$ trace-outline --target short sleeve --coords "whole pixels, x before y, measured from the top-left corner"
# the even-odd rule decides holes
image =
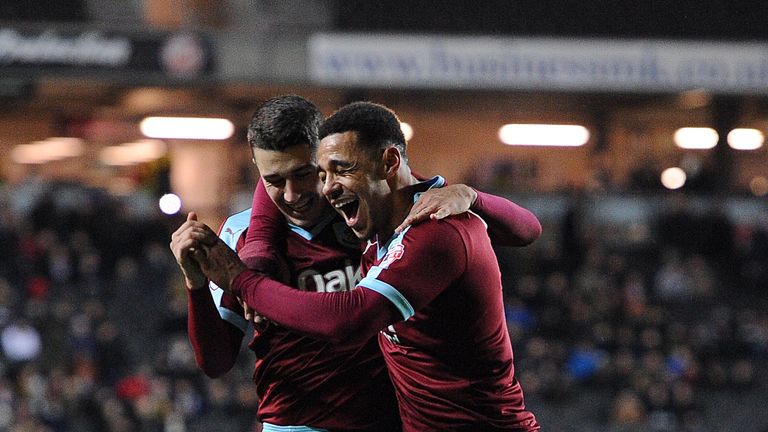
[[[410,227],[391,240],[386,249],[379,252],[380,258],[375,265],[371,267],[359,285],[377,292],[385,297],[398,309],[405,320],[412,316],[457,280],[465,271],[467,259],[466,246],[459,231],[447,220],[430,221]]]

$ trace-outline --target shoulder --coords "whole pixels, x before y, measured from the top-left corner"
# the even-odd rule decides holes
[[[455,270],[462,270],[469,255],[467,247],[469,241],[460,227],[461,221],[458,225],[449,218],[439,220],[429,220],[409,227],[390,240],[386,246],[379,247],[375,253],[377,258],[374,262],[374,269],[367,274],[376,276],[380,272],[391,268],[408,275],[407,277],[414,277],[414,273],[434,275],[435,273],[448,274]],[[370,247],[366,255],[370,256]]]
[[[464,244],[466,238],[471,232],[465,225],[469,222],[464,215],[458,215],[449,217],[439,220],[428,220],[412,226],[403,232],[401,242],[404,244],[409,244],[419,245],[426,248],[445,250],[455,248]]]
[[[251,207],[238,213],[229,216],[222,224],[219,230],[219,236],[230,248],[234,249],[238,246],[243,235],[247,230],[249,226],[251,213]]]
[[[457,236],[461,238],[487,232],[487,226],[483,220],[479,216],[472,212],[468,212],[450,216],[440,220],[428,220],[410,227],[411,235],[421,238],[425,237],[430,238],[445,236],[450,237]]]
[[[430,220],[410,227],[402,242],[411,249],[418,248],[439,259],[450,260],[452,255],[456,255],[455,259],[468,258],[478,248],[483,248],[490,243],[485,222],[478,216],[471,212],[450,216],[440,220]]]
[[[229,224],[241,226],[245,225],[246,227],[250,219],[252,208],[248,208],[246,209],[228,216],[225,220],[223,224]]]

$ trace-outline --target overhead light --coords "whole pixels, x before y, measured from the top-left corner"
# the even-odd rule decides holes
[[[673,140],[677,146],[684,149],[710,149],[716,146],[719,138],[718,134],[713,128],[697,127],[685,127],[677,130],[674,134]]]
[[[123,146],[130,148],[134,157],[137,162],[146,162],[158,159],[166,154],[167,148],[165,142],[157,139],[146,139],[124,144]]]
[[[15,146],[11,152],[10,157],[15,163],[24,164],[41,164],[49,162],[82,155],[85,146],[83,140],[79,138],[65,137],[52,137],[42,141],[38,141],[28,144],[23,144]]]
[[[668,189],[674,190],[681,188],[686,183],[687,177],[685,173],[681,168],[677,167],[672,167],[664,170],[661,174],[661,181],[662,185]]]
[[[135,164],[135,162],[130,148],[123,146],[118,145],[114,146],[109,146],[102,149],[99,154],[99,159],[103,164],[113,166],[127,166]]]
[[[762,147],[764,140],[764,136],[761,130],[745,128],[738,128],[731,130],[727,136],[728,145],[732,148],[738,150],[754,150]]]
[[[166,154],[166,145],[163,141],[154,139],[146,139],[103,148],[100,153],[99,157],[100,161],[106,165],[117,166],[127,166],[150,161],[155,160]]]
[[[36,143],[40,145],[42,150],[48,152],[50,160],[57,160],[72,157],[76,157],[82,155],[84,148],[83,140],[79,138],[65,137],[52,137],[43,141]]]
[[[400,127],[406,141],[409,141],[413,136],[414,131],[412,127],[409,123],[401,122]]]
[[[589,131],[586,127],[578,125],[548,124],[507,124],[500,128],[498,134],[500,140],[504,143],[510,145],[535,146],[563,146],[572,147],[583,146],[588,142],[590,135]]]
[[[40,151],[39,145],[35,144],[21,144],[16,146],[11,150],[10,157],[15,163],[22,164],[40,164],[48,162],[49,160],[45,154]]]
[[[140,130],[146,136],[152,138],[181,139],[216,140],[222,140],[230,138],[233,134],[235,129],[233,124],[230,120],[221,118],[170,117],[147,117],[140,122]]]

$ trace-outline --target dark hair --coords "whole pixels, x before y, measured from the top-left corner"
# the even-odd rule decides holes
[[[304,145],[314,149],[319,141],[318,132],[323,120],[323,115],[313,103],[302,97],[295,95],[282,95],[270,99],[263,103],[254,113],[248,127],[247,134],[247,140],[252,149],[258,148],[266,150],[283,151],[290,147],[297,145]]]
[[[385,106],[370,102],[353,102],[341,108],[328,118],[321,127],[319,136],[320,140],[332,134],[347,132],[356,132],[358,143],[364,151],[373,154],[390,146],[396,146],[406,161],[406,142],[400,126],[400,122],[395,113]]]

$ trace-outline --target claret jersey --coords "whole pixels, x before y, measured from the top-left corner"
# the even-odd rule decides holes
[[[304,336],[273,324],[261,333],[256,333],[249,346],[257,355],[253,377],[259,397],[258,417],[260,421],[280,425],[309,425],[334,431],[400,431],[400,423],[394,392],[375,337],[363,343],[349,344],[334,344]],[[360,280],[360,243],[345,227],[343,220],[337,214],[333,213],[310,231],[292,225],[287,233],[285,247],[291,275],[291,285],[301,290],[323,292],[352,290]],[[212,285],[212,291],[221,317],[242,329],[247,325],[240,305],[236,298]],[[222,227],[220,237],[236,250],[243,245],[251,211],[245,211],[229,218]]]
[[[513,353],[504,315],[500,270],[482,219],[470,212],[438,221],[427,221],[409,228],[385,243],[369,242],[362,259],[364,277],[359,285],[377,292],[387,298],[402,315],[402,321],[390,325],[379,333],[379,343],[396,389],[404,431],[434,431],[451,430],[484,431],[507,430],[533,431],[539,429],[534,415],[526,410],[521,387],[514,377]]]
[[[430,220],[417,224],[388,240],[369,242],[362,257],[363,278],[353,290],[337,293],[304,293],[252,271],[243,271],[232,283],[232,290],[266,316],[302,333],[337,341],[364,339],[375,333],[397,395],[403,429],[410,432],[437,431],[536,431],[540,428],[533,414],[526,409],[521,386],[515,379],[512,348],[504,316],[500,272],[483,220],[470,212],[438,221]],[[497,227],[506,228],[511,244],[527,244],[540,234],[538,219],[525,209],[496,200],[484,200],[490,215],[501,216],[492,220]],[[420,192],[443,183],[438,177],[409,187],[409,192],[417,199]]]

